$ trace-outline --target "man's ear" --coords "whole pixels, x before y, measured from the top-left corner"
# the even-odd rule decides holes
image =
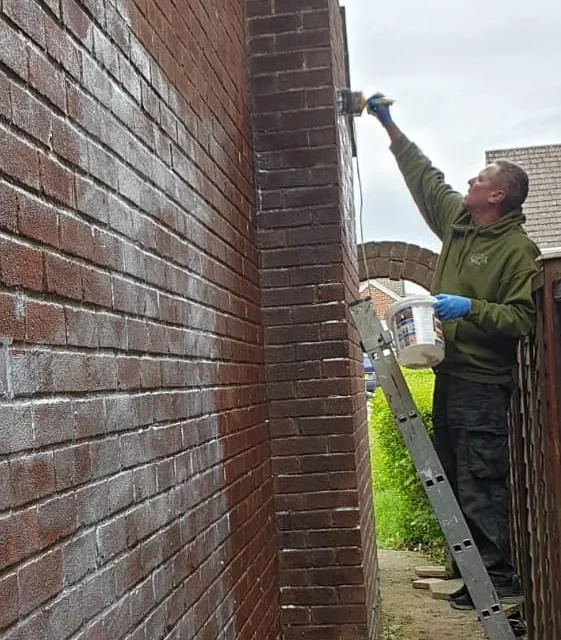
[[[493,191],[490,195],[488,199],[488,202],[492,204],[499,204],[505,200],[506,196],[506,192],[503,190],[496,190],[498,191]]]

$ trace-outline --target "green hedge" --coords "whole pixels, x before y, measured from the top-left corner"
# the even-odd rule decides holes
[[[372,474],[378,545],[382,548],[424,550],[437,556],[441,555],[445,546],[444,538],[395,422],[382,390],[378,388],[371,400],[370,423]],[[432,371],[426,370],[417,371],[402,369],[427,430],[432,433],[431,413],[434,378]]]

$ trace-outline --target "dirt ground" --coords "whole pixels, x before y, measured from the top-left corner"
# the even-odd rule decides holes
[[[414,567],[433,563],[421,554],[410,552],[378,550],[381,573],[382,607],[386,621],[386,633],[383,640],[484,640],[485,636],[474,612],[460,612],[452,610],[446,601],[432,599],[429,591],[413,589],[411,582],[416,577]]]

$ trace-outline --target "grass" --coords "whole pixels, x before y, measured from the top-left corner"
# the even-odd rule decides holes
[[[401,625],[397,624],[391,617],[384,613],[382,615],[382,624],[381,635],[380,640],[398,640],[402,637],[400,633]]]
[[[372,474],[378,545],[382,548],[393,549],[406,549],[426,552],[436,560],[443,559],[445,544],[444,537],[424,491],[413,464],[383,393],[379,388],[371,399],[370,426]],[[414,371],[404,369],[403,373],[410,388],[419,412],[429,432],[433,433],[431,416],[434,376],[430,370]]]

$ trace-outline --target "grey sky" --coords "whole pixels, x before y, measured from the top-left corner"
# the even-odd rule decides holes
[[[392,110],[394,119],[409,137],[419,144],[435,165],[442,169],[451,185],[464,193],[467,179],[484,167],[484,150],[561,142],[561,3],[557,0],[400,0],[377,2],[373,0],[341,0],[346,7],[350,54],[352,89],[369,95],[379,90],[397,100]],[[387,136],[374,117],[365,115],[356,120],[359,160],[364,192],[364,218],[365,240],[403,240],[438,250],[439,242],[427,228],[417,212],[388,149]]]

